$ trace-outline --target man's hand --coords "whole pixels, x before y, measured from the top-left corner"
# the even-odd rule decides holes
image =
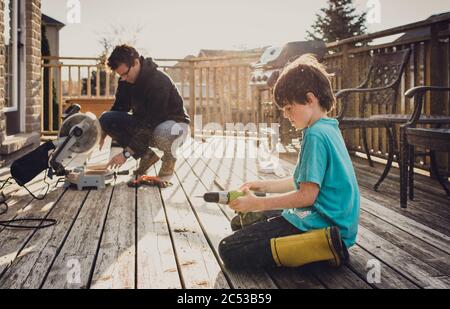
[[[107,166],[108,168],[110,167],[114,169],[119,167],[123,165],[127,160],[127,158],[122,154],[124,153],[120,153],[116,155],[109,161],[109,162]]]
[[[105,131],[103,129],[101,132],[101,135],[99,143],[99,150],[101,151],[104,144],[105,139],[107,135]]]
[[[230,203],[229,206],[232,209],[238,212],[245,213],[256,211],[260,211],[264,210],[263,208],[263,204],[262,202],[263,198],[259,198],[254,195],[248,188],[244,188],[243,191],[245,194],[245,196],[238,198]]]

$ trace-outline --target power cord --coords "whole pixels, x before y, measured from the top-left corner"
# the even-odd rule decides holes
[[[21,219],[16,219],[0,221],[0,225],[7,228],[22,229],[40,229],[47,228],[56,224],[58,222],[54,219],[50,219],[44,218],[41,219],[37,218],[19,218]],[[8,181],[14,177],[9,177],[2,185],[0,189],[0,207],[3,205],[4,209],[0,211],[0,217],[8,212],[9,208],[7,201],[9,198],[3,192],[4,187],[8,184],[13,184]],[[33,194],[25,185],[23,186],[26,190],[33,198],[33,199],[42,200],[47,196],[50,186],[50,184],[46,181],[47,175],[47,170],[44,177],[44,181],[47,185],[46,191],[43,195],[38,197]],[[35,225],[25,224],[27,223],[36,223]]]

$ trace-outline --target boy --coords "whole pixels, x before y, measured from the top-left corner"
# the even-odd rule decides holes
[[[293,176],[286,179],[249,182],[240,187],[247,195],[231,202],[229,206],[236,211],[243,213],[282,210],[281,215],[243,227],[230,236],[222,240],[219,246],[219,254],[228,268],[241,269],[281,266],[294,267],[318,261],[329,261],[337,267],[348,259],[347,249],[355,243],[359,216],[359,191],[353,167],[338,126],[338,121],[327,117],[327,113],[335,106],[335,100],[330,81],[324,67],[311,55],[304,55],[286,67],[280,76],[274,88],[275,103],[297,129],[304,129],[304,135],[297,165]],[[277,196],[261,198],[254,195],[250,190],[271,193],[285,193]]]

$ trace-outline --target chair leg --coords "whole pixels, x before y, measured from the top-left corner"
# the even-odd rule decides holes
[[[392,166],[395,149],[394,144],[394,140],[392,131],[392,127],[387,127],[389,128],[386,128],[388,134],[389,146],[388,160],[384,170],[378,181],[374,186],[374,190],[377,191],[379,187],[384,180],[387,176]]]
[[[372,167],[374,167],[373,161],[372,161],[368,145],[367,140],[367,132],[366,128],[362,128],[362,134],[363,144],[364,150],[366,153],[369,164]]]
[[[415,147],[410,145],[408,145],[408,156],[409,160],[407,162],[408,166],[409,164],[408,173],[408,179],[409,185],[408,183],[409,193],[409,199],[412,200],[414,199],[414,173],[415,153]]]
[[[407,208],[407,204],[408,170],[408,146],[405,135],[404,128],[400,128],[400,149],[399,156],[400,178],[400,202],[401,208]]]
[[[446,184],[444,183],[446,182],[442,176],[439,173],[438,167],[436,161],[435,151],[431,150],[430,152],[430,156],[431,166],[432,171],[436,177],[436,178],[445,191],[448,197],[449,195],[450,197],[450,191]]]

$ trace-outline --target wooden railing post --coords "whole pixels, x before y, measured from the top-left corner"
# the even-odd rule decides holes
[[[429,63],[430,67],[429,72],[430,76],[428,78],[430,85],[441,86],[447,86],[446,81],[447,72],[448,68],[443,65],[445,62],[444,58],[446,54],[445,49],[445,44],[440,40],[439,36],[439,32],[443,31],[448,29],[448,20],[447,22],[432,24],[431,27],[431,37],[430,44]],[[444,98],[446,94],[442,92],[431,92],[430,110],[431,114],[438,115],[444,115],[446,112],[446,107],[444,103]]]
[[[349,44],[345,44],[341,46],[342,57],[341,78],[341,85],[342,89],[351,88],[353,87],[352,72],[352,67],[351,67],[349,50],[351,46]],[[343,134],[345,142],[349,150],[350,153],[355,145],[354,136],[355,138],[355,130],[344,130]],[[355,108],[353,102],[355,97],[349,96],[343,100],[350,100],[351,104],[348,104],[347,111],[347,115],[354,115]]]
[[[191,129],[191,133],[195,136],[194,128],[196,109],[196,96],[195,89],[196,91],[195,78],[195,62],[190,62],[189,65],[189,85],[190,89],[189,96],[189,114],[191,121],[191,125],[190,123]]]
[[[446,61],[444,57],[449,55],[446,52],[446,47],[443,41],[439,37],[439,32],[448,30],[448,21],[437,23],[431,25],[430,49],[428,54],[427,65],[429,65],[429,69],[425,71],[429,73],[426,77],[426,84],[436,86],[448,86],[447,74],[448,68],[444,65]],[[447,115],[446,105],[446,101],[445,101],[447,94],[443,92],[432,92],[427,95],[430,103],[430,115]],[[443,153],[436,153],[437,164],[439,167],[448,169],[448,155]],[[431,177],[435,177],[431,171]]]

